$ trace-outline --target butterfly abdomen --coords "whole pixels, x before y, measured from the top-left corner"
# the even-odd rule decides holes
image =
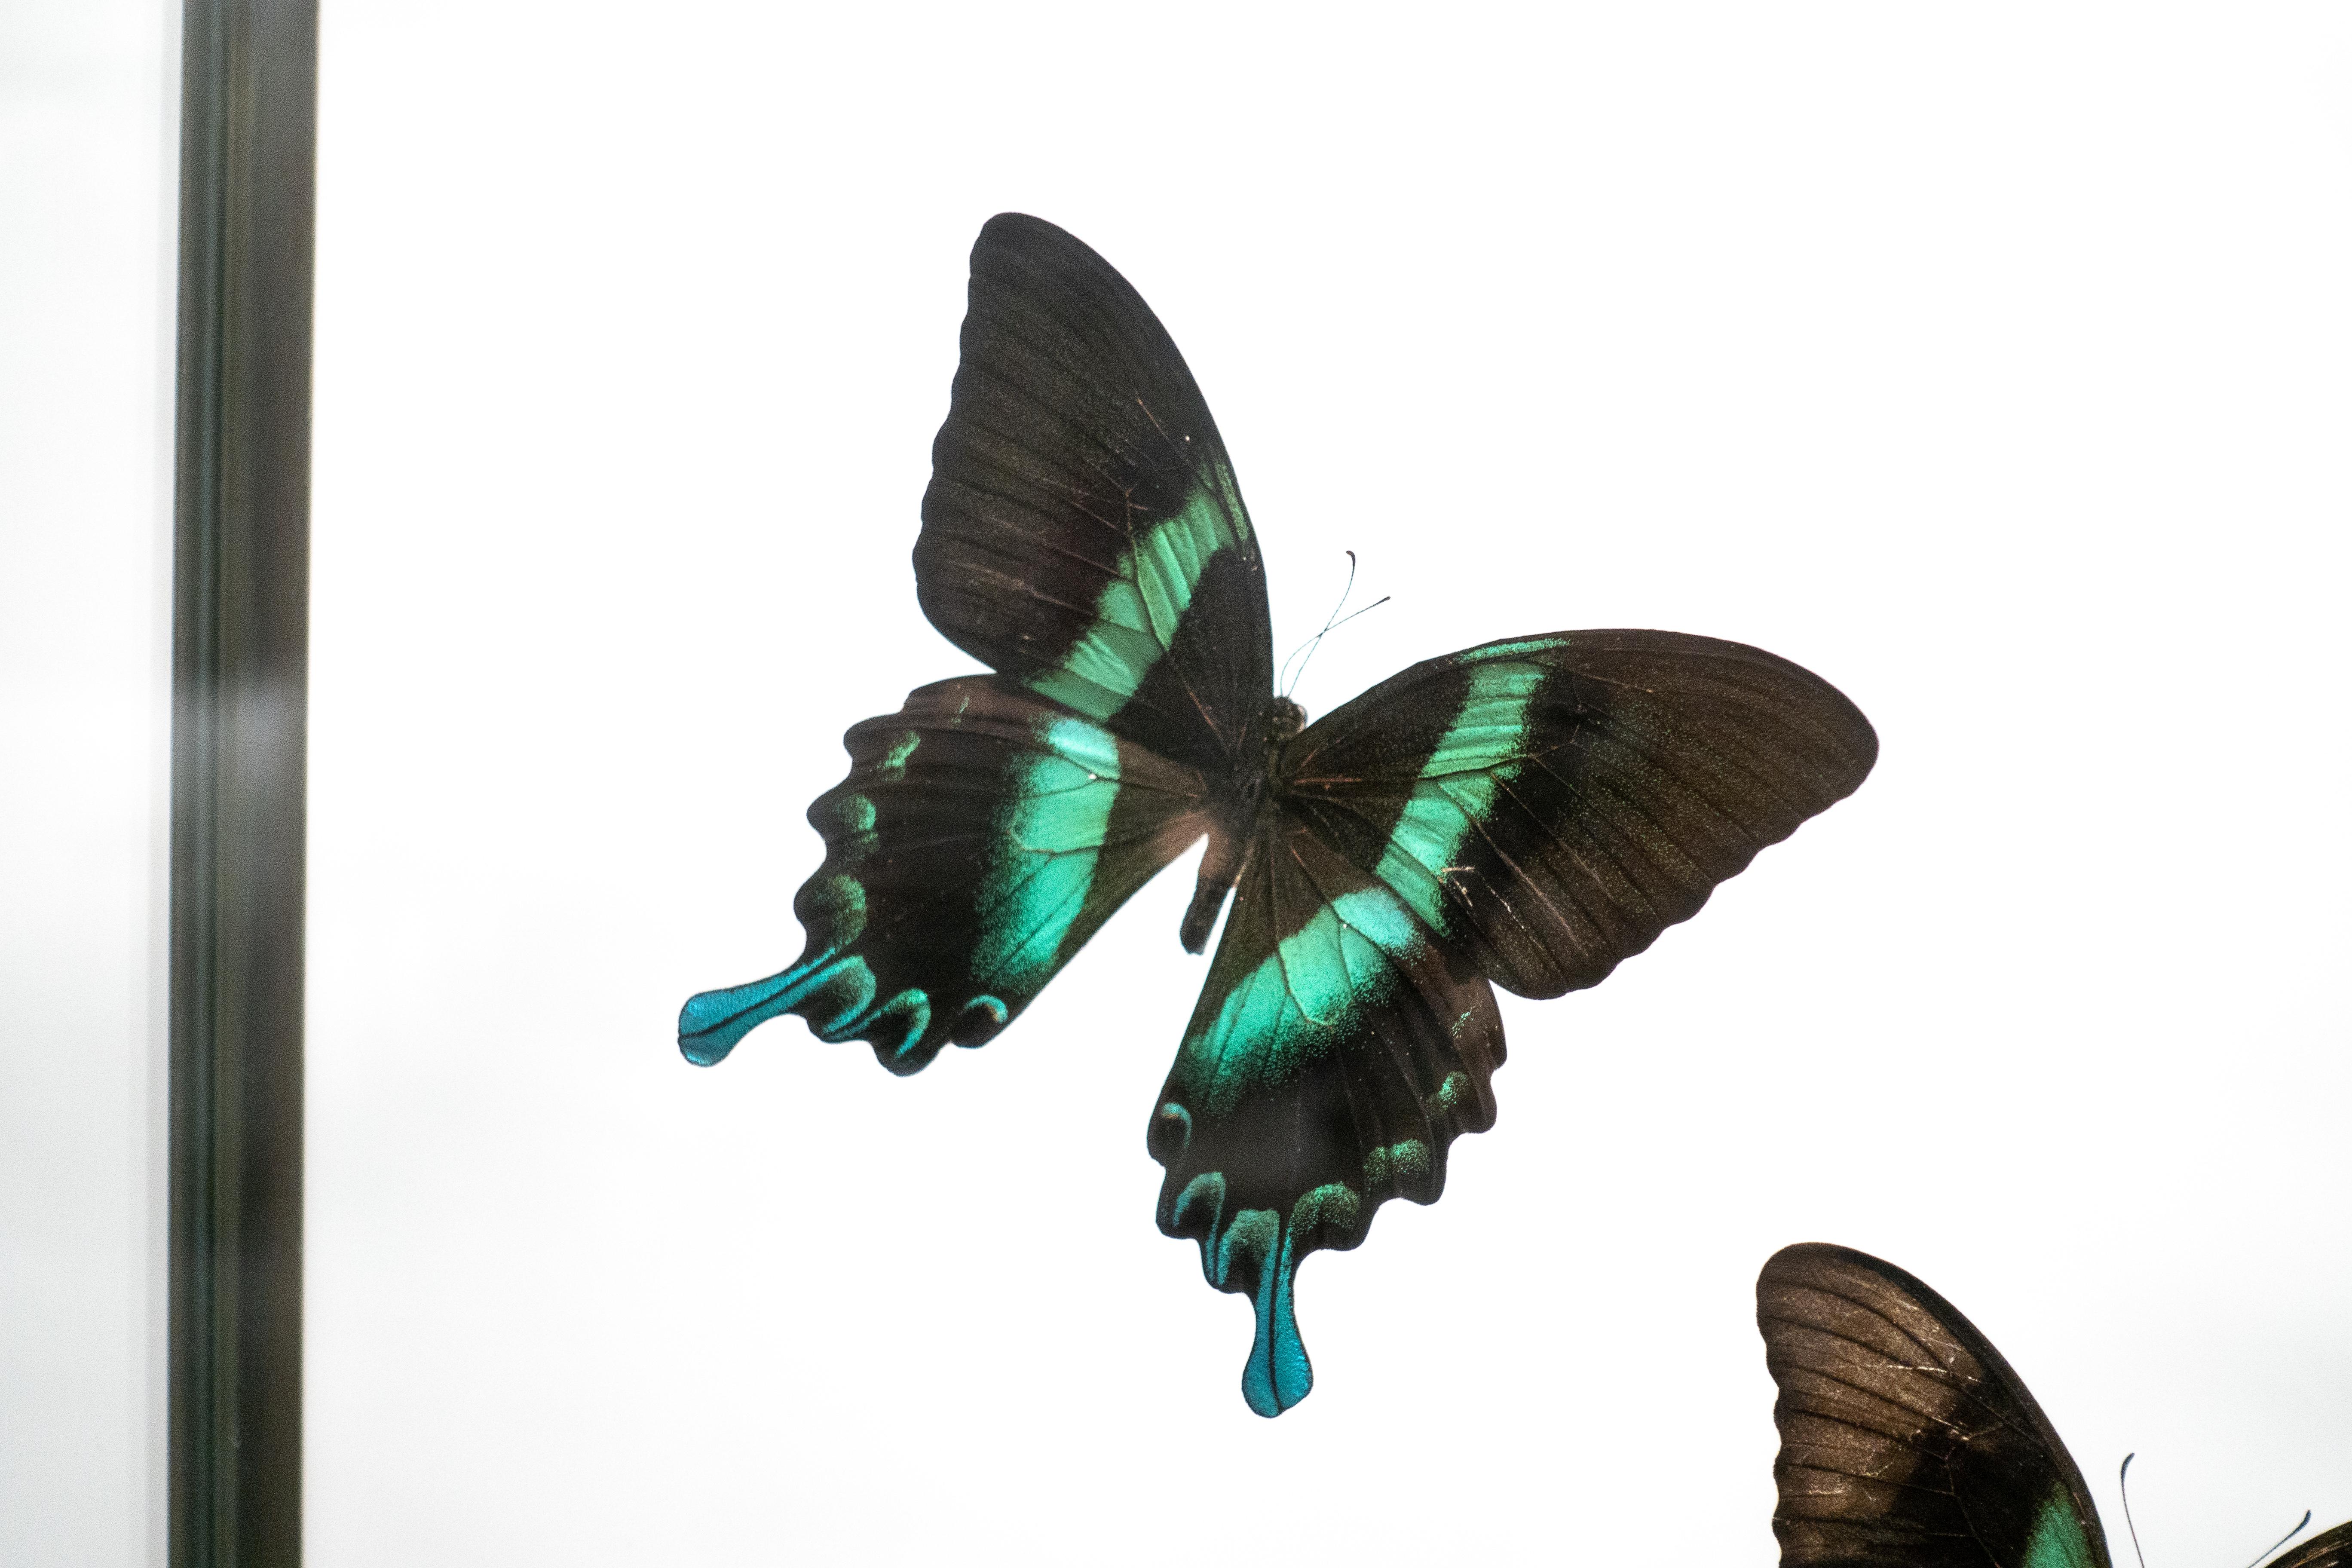
[[[1188,952],[1202,952],[1226,896],[1242,874],[1259,837],[1275,827],[1278,805],[1276,780],[1281,748],[1305,726],[1305,711],[1287,698],[1276,697],[1237,750],[1223,775],[1213,785],[1207,812],[1209,844],[1198,872],[1195,891],[1180,930],[1180,942]]]

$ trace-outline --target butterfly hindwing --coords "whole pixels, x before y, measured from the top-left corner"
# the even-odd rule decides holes
[[[1210,974],[1150,1124],[1150,1147],[1166,1167],[1158,1215],[1163,1232],[1197,1240],[1210,1284],[1253,1297],[1258,1325],[1243,1386],[1252,1408],[1271,1417],[1306,1395],[1312,1373],[1292,1315],[1292,1283],[1297,1266],[1313,1249],[1349,1249],[1363,1239],[1377,1205],[1393,1195],[1433,1203],[1444,1184],[1447,1148],[1457,1135],[1491,1127],[1495,1114],[1488,1079],[1504,1057],[1501,1025],[1489,985],[1449,960],[1391,889],[1355,868],[1300,823],[1275,816],[1252,844]]]
[[[1522,995],[1549,996],[1596,984],[1666,927],[1694,915],[1717,883],[1859,784],[1875,759],[1876,738],[1860,711],[1830,685],[1786,660],[1735,643],[1656,631],[1588,631],[1501,641],[1414,666],[1322,718],[1285,749],[1277,785],[1286,805],[1358,867],[1389,883],[1420,919],[1495,982]]]
[[[1774,1411],[1781,1443],[1774,1471],[1780,1497],[1773,1521],[1784,1568],[2112,1568],[2102,1529],[2079,1471],[2030,1393],[1997,1350],[1948,1301],[1904,1270],[1859,1252],[1819,1243],[1786,1247],[1768,1262],[1758,1281],[1758,1320],[1779,1394]]]
[[[825,840],[825,858],[794,900],[807,942],[798,963],[764,982],[695,995],[680,1014],[680,1047],[698,1063],[717,1062],[757,1023],[793,1011],[825,1039],[866,1038],[894,1072],[917,1071],[946,1044],[981,1045],[1017,1015],[1112,911],[1202,832],[1204,787],[1197,771],[1167,761],[1003,678],[968,677],[918,689],[898,714],[866,720],[847,732],[850,776],[813,804],[808,816]]]
[[[982,662],[1168,758],[1210,769],[1260,751],[1273,675],[1266,591],[1257,547],[1229,461],[1206,405],[1173,342],[1135,289],[1096,252],[1053,224],[1008,213],[986,224],[971,254],[969,303],[949,415],[937,437],[915,558],[919,599],[935,627]]]

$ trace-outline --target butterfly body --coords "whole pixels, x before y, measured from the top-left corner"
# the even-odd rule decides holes
[[[1593,983],[1702,904],[1714,885],[1862,782],[1876,752],[1870,725],[1835,689],[1788,661],[1739,645],[1657,631],[1569,632],[1509,638],[1418,664],[1314,721],[1276,691],[1264,568],[1230,461],[1189,371],[1149,307],[1101,258],[1051,224],[1003,214],[976,244],[961,355],[914,553],[919,600],[935,626],[994,672],[935,683],[847,733],[850,775],[809,808],[826,857],[793,902],[808,940],[794,966],[764,981],[692,997],[680,1016],[681,1049],[708,1065],[765,1018],[796,1012],[822,1039],[866,1038],[892,1071],[918,1071],[948,1044],[980,1046],[1006,1026],[1128,896],[1193,843],[1207,839],[1179,940],[1196,953],[1225,918],[1206,983],[1148,1127],[1148,1148],[1167,1168],[1158,1210],[1163,1231],[1197,1241],[1209,1283],[1252,1298],[1258,1326],[1244,1394],[1265,1415],[1295,1405],[1312,1381],[1290,1304],[1296,1268],[1310,1251],[1355,1247],[1387,1198],[1436,1199],[1453,1139],[1491,1126],[1503,1035],[1492,987],[1546,997]]]

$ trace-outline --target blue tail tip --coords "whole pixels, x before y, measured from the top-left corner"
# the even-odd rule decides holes
[[[773,979],[747,985],[700,993],[688,999],[678,1016],[677,1039],[680,1051],[690,1063],[707,1067],[724,1059],[751,1029],[778,1010],[761,1005],[773,1000],[777,986]]]
[[[1295,1264],[1286,1237],[1278,1267],[1265,1269],[1256,1292],[1256,1324],[1253,1345],[1242,1379],[1243,1394],[1252,1412],[1270,1419],[1300,1403],[1313,1388],[1313,1370],[1297,1327],[1292,1303]]]

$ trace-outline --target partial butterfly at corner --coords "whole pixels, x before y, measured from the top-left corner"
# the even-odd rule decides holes
[[[1785,1247],[1768,1262],[1757,1282],[1758,1321],[1779,1393],[1773,1415],[1781,1438],[1774,1472],[1780,1498],[1773,1521],[1783,1568],[2113,1568],[2104,1531],[2080,1472],[2029,1391],[2000,1352],[1946,1300],[1904,1270],[1860,1252],[1820,1243]],[[2352,1522],[2305,1542],[2267,1568],[2352,1568]]]
[[[1386,1198],[1436,1199],[1452,1139],[1493,1124],[1492,1074],[1505,1052],[1492,985],[1538,997],[1597,984],[1769,845],[1858,786],[1876,755],[1871,726],[1836,689],[1790,662],[1740,645],[1655,631],[1563,632],[1510,638],[1413,666],[1314,723],[1276,691],[1265,569],[1231,463],[1204,401],[1170,337],[1136,291],[1091,248],[1036,217],[997,216],[975,244],[961,356],[913,553],[919,603],[942,635],[997,673],[938,682],[848,731],[849,776],[809,808],[826,855],[793,903],[807,937],[800,960],[765,981],[694,996],[680,1014],[679,1046],[693,1062],[716,1063],[756,1024],[791,1011],[824,1040],[866,1039],[893,1072],[919,1071],[948,1043],[981,1046],[1006,1026],[1132,892],[1200,838],[1208,840],[1181,942],[1202,952],[1230,891],[1234,909],[1150,1125],[1150,1150],[1165,1166],[1160,1226],[1197,1241],[1210,1284],[1253,1299],[1258,1328],[1243,1382],[1251,1408],[1272,1416],[1305,1396],[1311,1375],[1291,1311],[1292,1279],[1307,1253],[1357,1246]]]

